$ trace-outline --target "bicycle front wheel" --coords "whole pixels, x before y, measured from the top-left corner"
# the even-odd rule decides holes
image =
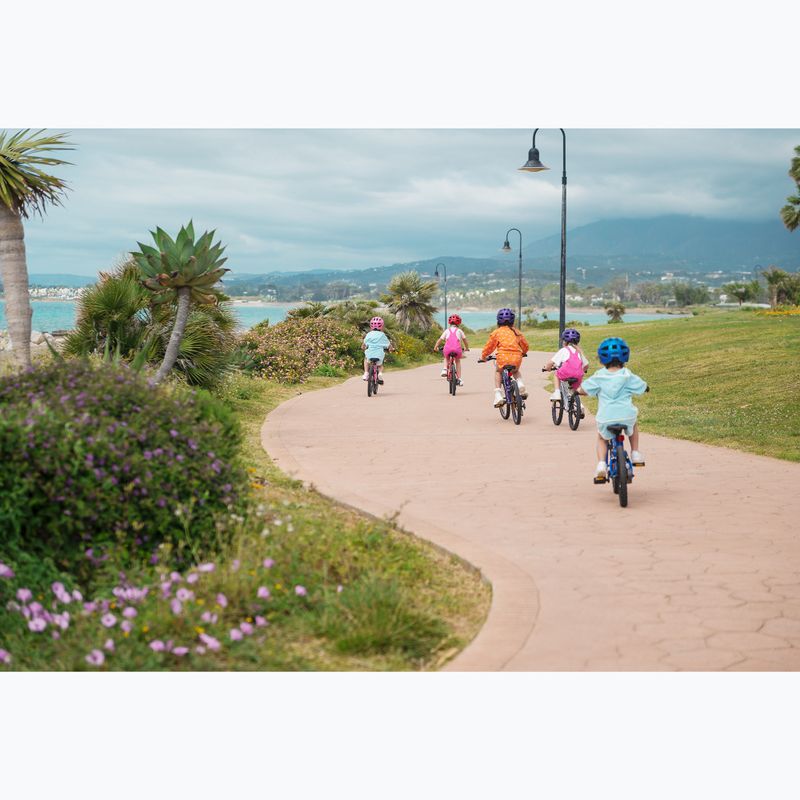
[[[511,413],[513,420],[516,425],[520,425],[523,414],[523,403],[516,380],[512,382],[512,394]]]
[[[571,398],[568,410],[568,421],[570,429],[574,431],[578,429],[581,417],[581,402],[578,395],[573,395]]]
[[[551,411],[553,423],[557,426],[560,425],[563,417],[563,411],[564,411],[562,403],[559,399],[555,401],[551,401]]]
[[[449,384],[450,390],[450,394],[454,396],[456,393],[458,382],[457,376],[457,372],[455,364],[450,364],[450,379]]]
[[[626,453],[622,445],[617,445],[616,451],[617,467],[617,490],[619,501],[621,507],[626,507],[628,502],[628,474]]]

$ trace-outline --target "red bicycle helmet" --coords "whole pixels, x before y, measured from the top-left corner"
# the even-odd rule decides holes
[[[375,330],[383,330],[384,324],[384,320],[380,317],[376,317],[371,318],[369,325],[370,325],[370,329]]]
[[[452,314],[448,319],[448,324],[459,326],[462,322],[462,318],[457,314]]]

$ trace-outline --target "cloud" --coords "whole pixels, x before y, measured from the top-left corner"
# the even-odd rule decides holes
[[[561,172],[561,137],[557,130],[543,130],[536,136],[541,158],[551,171],[533,175],[516,170],[527,158],[530,130],[307,130],[75,130],[71,136],[78,148],[69,156],[74,165],[57,170],[73,187],[62,207],[52,209],[43,222],[31,221],[26,227],[30,271],[92,274],[144,240],[157,224],[172,231],[192,217],[198,229],[215,228],[228,248],[229,264],[237,273],[289,269],[366,267],[444,255],[494,256],[507,228],[520,227],[528,243],[560,230]],[[800,132],[780,130],[576,130],[567,132],[568,224],[572,228],[606,218],[677,213],[752,220],[774,218],[793,187],[786,173]]]

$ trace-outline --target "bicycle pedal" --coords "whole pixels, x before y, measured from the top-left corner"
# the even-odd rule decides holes
[[[603,484],[607,482],[608,482],[608,478],[604,477],[594,477],[593,481],[595,485],[596,484]]]
[[[634,467],[645,467],[646,465],[644,461],[641,462],[633,461],[631,462]]]

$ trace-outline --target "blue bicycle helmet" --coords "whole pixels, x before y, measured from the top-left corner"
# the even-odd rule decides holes
[[[580,332],[573,328],[565,328],[563,332],[562,339],[564,343],[572,344],[576,344],[580,342],[581,337]]]
[[[515,319],[515,315],[514,311],[508,308],[502,308],[497,313],[497,325],[504,325],[506,324],[513,325]]]
[[[629,360],[630,352],[630,348],[624,340],[618,337],[611,337],[602,341],[598,348],[598,358],[603,365],[609,365],[614,359],[624,364]]]

